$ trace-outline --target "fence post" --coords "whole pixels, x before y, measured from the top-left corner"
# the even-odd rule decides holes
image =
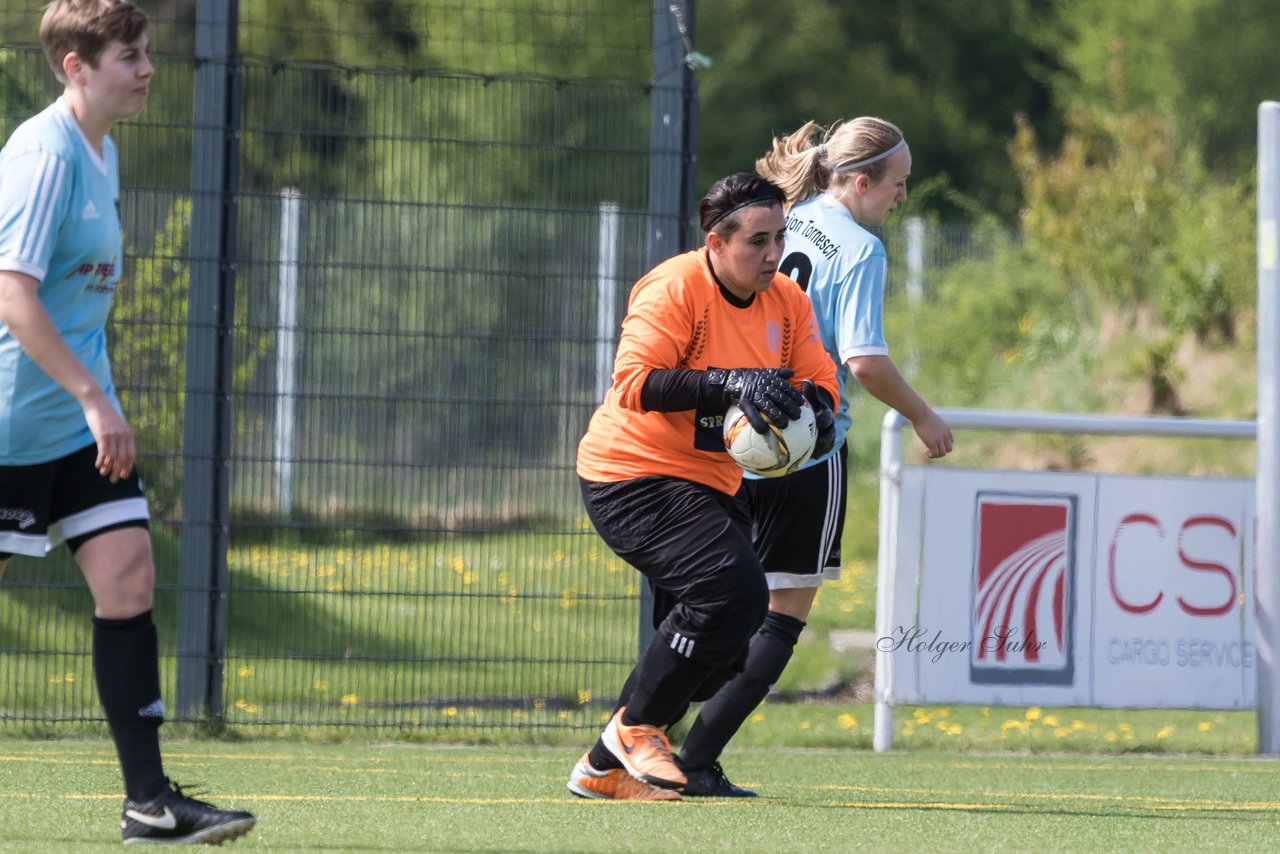
[[[597,405],[602,402],[612,382],[612,370],[615,352],[615,338],[617,330],[616,303],[618,288],[618,256],[620,207],[616,202],[601,202],[599,206],[597,264],[597,301],[596,324],[595,393],[593,403]]]
[[[1257,421],[1258,425],[1256,483],[1257,541],[1257,695],[1258,747],[1260,754],[1280,755],[1280,555],[1277,551],[1277,527],[1280,523],[1280,487],[1275,480],[1280,459],[1280,406],[1276,385],[1280,378],[1280,282],[1277,223],[1280,218],[1280,102],[1263,102],[1258,108],[1257,311]]]
[[[293,466],[296,422],[297,390],[296,368],[298,353],[297,333],[298,325],[298,288],[301,193],[297,188],[289,187],[281,191],[281,214],[279,244],[276,395],[276,421],[274,435],[274,459],[276,482],[277,511],[287,518],[293,512]]]
[[[926,232],[925,221],[920,216],[911,216],[905,220],[905,232],[907,240],[907,271],[906,292],[912,323],[918,318],[924,293],[924,267]],[[905,370],[907,377],[914,380],[918,371],[919,353],[914,344],[912,349],[907,355]]]
[[[178,617],[177,719],[221,717],[222,665],[225,635],[229,506],[230,407],[235,268],[236,199],[241,86],[237,49],[238,0],[198,0],[196,10],[196,73],[192,171],[191,278],[187,324],[182,543]]]
[[[652,90],[650,164],[648,266],[652,267],[664,260],[692,247],[692,224],[695,194],[696,158],[696,84],[689,61],[693,42],[694,0],[655,0],[652,60],[654,86]],[[653,597],[649,584],[641,585],[639,625],[639,648],[642,653],[654,634],[652,622]]]

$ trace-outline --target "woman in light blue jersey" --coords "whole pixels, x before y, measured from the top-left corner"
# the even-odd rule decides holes
[[[39,31],[45,55],[65,89],[56,103],[18,127],[0,151],[0,576],[13,554],[41,557],[63,542],[70,548],[94,598],[93,665],[97,687],[121,764],[126,794],[120,822],[124,843],[218,842],[245,834],[256,821],[248,812],[222,810],[183,794],[164,774],[157,734],[165,713],[159,686],[157,635],[151,612],[155,576],[146,502],[136,468],[136,445],[112,384],[105,327],[122,268],[118,162],[110,131],[118,121],[137,115],[144,107],[154,69],[148,56],[147,16],[129,0],[54,0],[46,9]]]
[[[868,228],[881,226],[889,212],[906,200],[912,158],[901,130],[883,119],[864,117],[837,124],[827,131],[813,121],[772,142],[771,151],[757,162],[757,171],[787,193],[786,238],[780,272],[796,280],[811,298],[824,347],[835,364],[842,395],[837,408],[837,442],[833,451],[790,476],[772,480],[748,479],[743,484],[753,519],[754,545],[764,566],[770,591],[769,612],[751,644],[746,669],[703,706],[677,757],[690,782],[683,794],[740,797],[755,793],[729,783],[718,760],[725,746],[780,676],[791,657],[822,581],[839,579],[841,564],[840,547],[845,511],[847,449],[843,439],[851,423],[849,377],[909,420],[930,458],[940,458],[952,450],[951,430],[904,378],[890,358],[883,331],[883,299],[888,264],[882,242]]]

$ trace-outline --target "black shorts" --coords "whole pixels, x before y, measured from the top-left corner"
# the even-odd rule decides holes
[[[769,479],[744,479],[743,492],[753,519],[753,543],[766,572],[766,579],[771,590],[817,587],[827,580],[838,580],[841,573],[841,545],[847,501],[846,475],[847,465],[847,445],[842,444],[839,450],[820,463],[784,477]]]
[[[149,514],[137,468],[126,478],[114,484],[96,470],[97,446],[91,445],[68,456],[45,463],[23,466],[0,466],[0,560],[15,554],[42,557],[62,542],[79,543],[94,533],[121,527],[146,526]]]

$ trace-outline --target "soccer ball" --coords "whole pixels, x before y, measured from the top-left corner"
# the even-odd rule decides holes
[[[790,419],[786,427],[778,429],[762,411],[761,416],[769,426],[769,431],[763,435],[756,432],[738,405],[730,405],[724,417],[724,443],[729,454],[746,471],[765,477],[779,477],[795,471],[808,461],[813,452],[817,435],[814,412],[809,402],[804,400],[799,418]]]

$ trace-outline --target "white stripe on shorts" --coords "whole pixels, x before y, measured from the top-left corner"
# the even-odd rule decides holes
[[[132,521],[145,521],[150,519],[146,498],[128,498],[102,504],[64,518],[50,525],[46,551],[50,551],[68,539],[82,536],[115,524]]]
[[[0,532],[0,552],[25,555],[35,557],[43,557],[47,552],[47,539],[44,535],[36,534],[25,534],[15,531]]]
[[[833,545],[834,534],[837,528],[837,516],[839,508],[838,496],[839,484],[836,483],[836,477],[839,473],[838,469],[839,455],[833,452],[823,463],[826,468],[826,492],[825,513],[820,538],[821,548],[818,555],[818,563],[814,571],[819,574],[826,572],[826,562]]]

